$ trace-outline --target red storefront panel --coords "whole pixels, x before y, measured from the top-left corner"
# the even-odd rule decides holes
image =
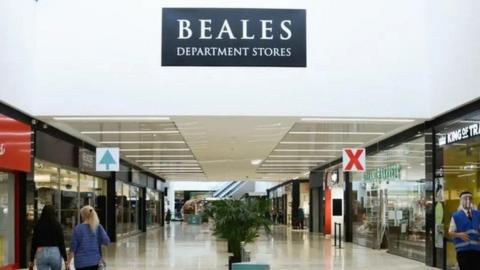
[[[15,171],[29,172],[31,169],[31,151],[32,147],[31,140],[31,127],[28,125],[0,114],[0,169]]]

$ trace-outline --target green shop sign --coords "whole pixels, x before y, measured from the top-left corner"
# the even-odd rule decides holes
[[[368,170],[364,173],[363,178],[363,180],[367,182],[374,182],[376,181],[400,179],[400,170],[401,168],[399,164],[393,164],[386,167],[373,170]]]

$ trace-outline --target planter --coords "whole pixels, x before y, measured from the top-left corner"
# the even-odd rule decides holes
[[[227,269],[232,270],[232,264],[235,263],[241,262],[241,258],[238,258],[233,256],[229,256],[229,262],[228,266],[229,268]]]

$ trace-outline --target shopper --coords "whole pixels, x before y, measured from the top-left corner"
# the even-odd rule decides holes
[[[33,270],[35,257],[36,259],[37,270],[60,270],[62,267],[62,256],[65,263],[67,260],[63,230],[60,223],[57,220],[55,216],[55,211],[54,207],[50,205],[43,206],[43,208],[40,219],[34,228],[31,246],[29,269]]]
[[[304,222],[305,216],[303,208],[299,208],[298,211],[298,225],[300,229],[304,229]]]
[[[165,219],[167,224],[170,224],[171,218],[171,213],[170,209],[167,209],[166,216],[166,218]]]
[[[76,270],[95,270],[99,269],[99,266],[104,266],[104,262],[101,255],[101,245],[109,245],[110,240],[101,224],[99,224],[99,220],[96,211],[90,206],[84,206],[80,211],[80,213],[83,223],[76,226],[74,229],[72,237],[69,256],[67,265],[69,265],[74,256],[75,260],[74,262]]]
[[[460,205],[457,211],[452,216],[450,224],[449,233],[450,237],[452,237],[457,251],[457,259],[460,269],[461,270],[473,270],[478,269],[480,262],[480,218],[480,212],[472,208],[473,204],[473,197],[471,192],[465,191],[460,194]]]

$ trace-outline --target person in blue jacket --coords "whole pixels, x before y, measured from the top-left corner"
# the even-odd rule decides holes
[[[80,211],[80,213],[83,223],[76,226],[74,229],[71,241],[69,258],[67,264],[69,266],[73,257],[75,258],[74,263],[76,270],[95,270],[99,269],[99,266],[104,264],[101,254],[101,245],[107,245],[111,242],[109,238],[101,224],[99,224],[99,220],[96,211],[90,206],[84,206]]]
[[[480,265],[480,211],[473,209],[473,197],[471,192],[465,191],[460,194],[460,205],[458,210],[452,216],[450,224],[449,233],[450,236],[453,240],[457,253],[457,261],[461,270],[470,270],[479,269]]]

